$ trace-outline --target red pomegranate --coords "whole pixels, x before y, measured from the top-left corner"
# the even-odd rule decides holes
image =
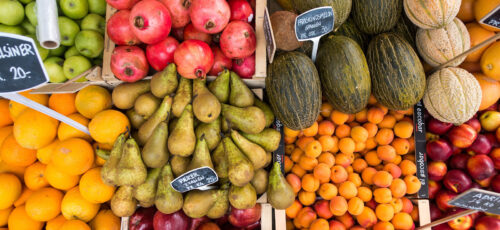
[[[242,59],[233,59],[233,61],[232,70],[236,73],[242,78],[252,78],[252,77],[255,73],[255,54],[254,54],[250,56]]]
[[[173,63],[174,59],[174,53],[178,46],[179,46],[179,42],[174,38],[169,36],[164,40],[158,43],[151,45],[146,46],[146,56],[149,63],[154,70],[160,71],[164,69],[169,63]]]
[[[119,46],[114,49],[111,58],[111,69],[114,75],[119,79],[126,82],[134,82],[139,80],[143,78],[147,75],[149,67],[143,50],[136,46]]]
[[[228,3],[224,0],[193,0],[190,9],[190,15],[191,21],[195,28],[206,33],[212,34],[220,32],[225,28],[229,21],[231,12]]]
[[[114,8],[118,10],[123,10],[132,8],[139,0],[106,0],[107,3]]]
[[[220,72],[221,72],[225,69],[231,69],[232,65],[232,61],[223,54],[219,47],[215,46],[212,46],[211,48],[214,55],[214,63],[212,68],[209,73],[209,75],[214,76],[218,76]]]
[[[120,45],[136,45],[140,43],[139,39],[135,35],[131,30],[130,25],[128,21],[130,14],[130,10],[120,10],[114,14],[110,17],[107,23],[107,33],[109,37],[115,44]]]
[[[186,40],[179,45],[174,54],[174,62],[177,66],[177,70],[180,75],[184,77],[189,79],[193,79],[197,78],[204,79],[212,67],[214,62],[214,56],[209,46],[205,42],[198,40]]]
[[[172,27],[174,28],[178,28],[186,26],[190,21],[189,10],[191,4],[191,0],[160,0],[168,9],[172,18]]]
[[[253,20],[254,16],[254,13],[250,4],[247,0],[229,0],[228,3],[230,7],[231,13],[230,21],[238,20],[245,21],[249,23]]]
[[[231,21],[224,30],[221,36],[220,41],[220,46],[223,53],[229,58],[234,59],[238,59],[247,57],[251,55],[255,51],[256,47],[256,38],[255,33],[252,27],[247,22],[241,21]]]
[[[202,41],[210,45],[212,41],[212,35],[201,31],[197,29],[192,25],[194,24],[188,24],[184,29],[183,36],[183,40],[187,40],[194,39]]]
[[[138,3],[132,8],[131,13],[129,20],[130,25],[134,34],[143,42],[147,44],[153,44],[159,42],[163,40],[167,37],[170,32],[171,28],[171,19],[170,14],[168,10],[165,5],[158,1],[154,0],[143,0]]]

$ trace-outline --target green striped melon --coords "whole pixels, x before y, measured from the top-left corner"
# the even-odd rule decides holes
[[[317,55],[316,64],[321,82],[323,92],[327,100],[332,104],[334,109],[338,110],[344,113],[353,114],[358,112],[366,107],[371,91],[371,84],[370,75],[365,57],[361,48],[353,39],[343,36],[332,36],[321,44]]]
[[[443,28],[426,30],[424,29],[418,29],[416,36],[416,43],[419,54],[428,64],[434,67],[438,66],[452,59],[470,48],[470,37],[466,27],[460,19],[456,18],[450,23]],[[466,58],[465,56],[453,62],[450,66],[459,66]]]
[[[408,42],[400,36],[394,33],[384,33],[373,38],[368,47],[366,55],[372,81],[372,92],[378,102],[392,110],[405,110],[410,108],[418,102],[423,97],[425,89],[425,75],[423,67],[417,55]]]
[[[405,14],[401,14],[401,16],[397,23],[393,28],[391,31],[392,32],[396,33],[403,37],[407,41],[408,41],[415,51],[416,49],[415,39],[418,27],[413,24],[407,17]]]
[[[452,123],[456,125],[462,124],[472,118],[474,114],[478,111],[481,103],[482,95],[480,84],[472,74],[463,69],[454,67],[449,67],[440,70],[432,74],[427,80],[427,89],[423,99],[424,105],[430,114],[435,118],[443,122]]]
[[[294,8],[299,14],[307,11],[314,8],[325,6],[332,6],[334,13],[334,29],[340,27],[348,18],[351,11],[352,5],[352,0],[291,0],[292,4]]]
[[[423,29],[434,29],[443,27],[452,22],[458,13],[461,5],[461,0],[404,0],[404,9],[407,16],[414,24]]]
[[[365,50],[369,42],[369,37],[366,33],[361,32],[354,22],[352,18],[348,18],[347,21],[334,32],[333,31],[333,35],[340,35],[348,37],[352,39],[357,42],[360,47],[364,50]]]
[[[277,118],[286,126],[294,130],[300,130],[311,126],[316,120],[319,114],[322,98],[320,81],[316,67],[310,58],[304,54],[299,52],[285,52],[276,56],[273,62],[268,67],[268,74],[266,78],[266,92],[271,106]]]
[[[400,17],[402,10],[402,4],[401,0],[354,0],[353,5],[353,17],[354,21],[360,30],[365,33],[373,35],[389,31],[395,26],[397,22]]]

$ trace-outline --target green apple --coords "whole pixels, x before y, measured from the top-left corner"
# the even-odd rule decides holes
[[[103,36],[99,33],[95,31],[91,30],[83,30],[78,33],[75,39],[75,45],[79,53],[86,57],[90,58],[94,58],[99,56],[103,50],[104,46],[104,41]]]
[[[84,18],[82,20],[80,26],[82,30],[93,30],[99,32],[100,34],[104,34],[106,23],[105,18],[97,14],[89,14]]]
[[[23,21],[24,17],[24,8],[22,4],[16,0],[0,0],[0,23],[12,26],[20,24]]]
[[[73,46],[68,49],[66,51],[64,55],[65,59],[66,59],[73,56],[81,55],[78,51],[76,47],[74,46]]]
[[[27,33],[25,29],[23,27],[19,26],[9,26],[0,24],[0,32],[10,33],[12,34],[25,35]]]
[[[86,58],[82,56],[78,55],[77,56],[73,56],[68,58],[64,61],[63,68],[64,74],[66,78],[71,79],[79,75],[92,67],[92,65],[90,61]],[[76,82],[83,82],[87,80],[85,78],[82,78]]]
[[[88,0],[89,10],[90,13],[99,14],[97,15],[105,16],[106,12],[106,0]]]
[[[25,6],[25,12],[26,16],[32,25],[37,26],[37,11],[36,2],[32,2]]]
[[[31,24],[27,18],[25,18],[21,24],[20,26],[26,30],[28,34],[36,34],[36,27]]]
[[[80,29],[77,23],[67,17],[61,16],[58,18],[59,30],[61,38],[61,44],[65,46],[73,46],[74,44],[76,35],[80,32]]]
[[[481,124],[482,129],[489,132],[494,131],[499,127],[500,127],[500,112],[496,111],[486,111],[481,115],[479,119]]]
[[[73,19],[80,19],[84,17],[88,14],[88,1],[86,0],[60,0],[59,5],[60,3],[60,7],[65,15],[70,18]]]
[[[50,49],[49,52],[49,56],[54,57],[62,57],[67,49],[67,47],[66,46],[60,45],[58,48],[54,49]]]
[[[49,51],[49,50],[44,48],[40,45],[38,39],[37,41],[36,35],[32,34],[28,35],[25,36],[32,38],[34,41],[36,45],[38,51],[42,60],[44,60],[48,57]]]
[[[34,0],[19,0],[21,3],[25,5],[30,3]]]
[[[49,77],[49,81],[53,83],[60,83],[66,81],[67,79],[64,74],[63,67],[64,61],[65,60],[59,57],[49,57],[51,58],[47,58],[44,62],[44,66]]]

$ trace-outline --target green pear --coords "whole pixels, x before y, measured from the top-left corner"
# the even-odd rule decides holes
[[[134,109],[130,109],[128,110],[127,110],[126,114],[133,128],[137,129],[141,128],[140,127],[146,120],[144,117],[137,114]]]
[[[295,194],[292,188],[288,183],[282,173],[279,162],[275,162],[269,176],[269,183],[267,189],[268,202],[276,209],[285,209],[289,207],[294,202],[295,198]]]
[[[238,131],[234,130],[231,130],[231,136],[233,141],[252,163],[254,167],[255,170],[259,169],[264,167],[267,162],[266,161],[266,152],[263,148],[256,144],[250,141],[241,135]]]
[[[190,163],[187,168],[187,171],[206,166],[211,168],[213,169],[214,167],[211,158],[207,143],[203,135],[197,141],[196,145],[195,150]]]
[[[159,168],[163,166],[168,161],[169,155],[167,148],[168,129],[167,124],[168,123],[164,122],[164,121],[157,125],[151,136],[147,141],[142,151],[142,158],[147,166],[151,168]]]
[[[144,144],[147,142],[147,141],[151,136],[154,130],[160,122],[164,121],[168,119],[170,114],[172,101],[172,97],[168,96],[166,96],[156,111],[147,120],[147,121],[142,124],[138,131],[138,138],[139,143]]]
[[[116,216],[123,217],[128,217],[134,214],[135,211],[137,207],[137,202],[133,196],[133,192],[134,188],[131,186],[122,186],[117,189],[110,202],[110,206],[112,211]]]
[[[133,107],[136,99],[141,95],[150,91],[150,81],[146,80],[141,80],[143,81],[139,81],[132,83],[123,83],[115,87],[112,92],[112,100],[115,106],[120,109],[129,109]]]
[[[183,157],[174,155],[170,160],[171,165],[173,173],[176,176],[174,177],[178,177],[186,172],[187,172],[187,168],[191,160],[190,157]]]
[[[126,185],[133,186],[137,186],[141,184],[146,180],[147,174],[147,170],[142,160],[140,151],[139,147],[136,142],[133,138],[129,138],[125,143],[123,150],[122,156],[118,164],[117,181],[120,186]]]
[[[179,210],[183,207],[183,198],[182,194],[176,191],[172,188],[171,183],[174,178],[172,172],[171,166],[168,163],[162,168],[155,199],[155,204],[157,209],[163,213],[168,214],[174,213]]]
[[[134,196],[139,202],[142,207],[150,207],[154,205],[155,201],[156,192],[157,188],[158,180],[160,176],[161,168],[155,168],[149,170],[145,182],[134,189]]]
[[[176,67],[174,63],[170,63],[163,71],[158,72],[154,74],[151,80],[151,93],[157,97],[162,98],[169,94],[170,94],[174,93],[177,88],[178,84],[177,74],[176,69]]]
[[[254,95],[253,93],[237,74],[231,71],[230,76],[230,90],[229,103],[234,106],[241,107],[248,107],[253,105],[254,103]]]
[[[208,87],[210,91],[214,94],[221,103],[226,103],[229,101],[230,87],[230,71],[226,69],[224,69],[222,73],[213,81],[210,83]]]
[[[226,183],[221,186],[221,188],[217,190],[217,199],[214,204],[209,210],[206,215],[208,217],[211,219],[217,219],[224,216],[227,213],[229,209],[229,200],[228,196],[229,190],[229,185],[230,184]]]
[[[264,114],[262,110],[257,107],[251,106],[252,107],[241,108],[225,104],[222,104],[222,112],[225,119],[229,124],[231,129],[237,129],[243,132],[254,134],[260,133],[265,127],[266,122]]]
[[[172,114],[176,117],[180,117],[185,108],[187,104],[191,103],[192,97],[192,80],[181,77],[179,85],[177,89],[176,94],[173,101],[172,110]]]
[[[194,114],[198,120],[205,123],[209,123],[213,121],[219,117],[221,110],[221,106],[219,100],[210,92],[206,86],[206,80],[194,79],[193,82],[193,102],[192,102]]]
[[[237,209],[246,209],[254,207],[256,203],[257,197],[256,191],[255,188],[250,184],[252,183],[248,183],[245,185],[240,187],[233,184],[231,186],[229,192],[229,201],[232,206]]]
[[[217,200],[217,196],[218,194],[217,190],[207,190],[203,191],[197,190],[192,190],[187,193],[184,200],[183,210],[186,215],[191,218],[199,218],[205,216],[208,212],[213,206]]]
[[[228,164],[228,177],[232,184],[239,186],[243,186],[250,182],[254,175],[254,169],[253,165],[249,159],[243,154],[233,142],[230,137],[225,137],[223,140],[225,153],[226,153]]]
[[[266,128],[261,132],[257,134],[254,134],[242,133],[243,136],[249,140],[259,145],[264,148],[267,152],[272,152],[277,150],[279,146],[281,138],[281,134],[277,130],[270,128]]]
[[[254,106],[255,106],[261,109],[264,113],[266,121],[266,127],[268,127],[274,122],[275,118],[275,116],[272,110],[268,104],[255,97],[254,100]]]
[[[117,138],[114,143],[109,157],[104,164],[101,170],[101,178],[104,183],[110,185],[118,185],[117,181],[118,165],[120,161],[123,151],[126,139],[126,138],[125,134],[121,133]]]
[[[185,157],[190,156],[194,151],[196,143],[196,137],[194,131],[194,118],[191,104],[188,104],[181,115],[170,135],[168,138],[168,149],[171,154],[180,156]]]
[[[261,168],[255,172],[254,178],[251,181],[251,183],[255,189],[257,194],[262,194],[265,192],[266,192],[268,184],[268,173],[265,169]]]
[[[223,142],[220,142],[213,152],[212,155],[212,163],[213,161],[215,167],[214,169],[216,172],[219,178],[228,178],[228,163],[226,153],[224,149],[224,145]]]
[[[204,136],[204,137],[207,142],[209,149],[212,150],[216,148],[219,143],[221,139],[220,133],[221,131],[221,119],[220,117],[215,120],[209,123],[202,123],[197,126],[195,131],[197,138]]]
[[[149,93],[145,93],[138,97],[135,101],[134,105],[134,109],[138,115],[142,116],[147,119],[148,118],[156,111],[159,106],[161,102],[162,101],[153,95],[153,94]]]

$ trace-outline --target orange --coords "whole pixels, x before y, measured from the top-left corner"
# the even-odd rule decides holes
[[[120,218],[113,214],[113,212],[109,209],[102,209],[90,223],[90,225],[91,229],[96,230],[119,230],[120,228],[121,222]]]
[[[69,175],[63,172],[59,171],[56,167],[51,164],[48,164],[45,171],[45,176],[49,184],[53,187],[62,190],[67,190],[77,185],[79,181],[80,176]]]
[[[386,188],[378,188],[373,191],[373,195],[374,199],[377,203],[387,203],[391,202],[392,198],[392,194],[390,189]]]
[[[38,161],[39,161],[44,164],[48,164],[50,162],[52,155],[53,151],[57,145],[60,141],[57,139],[56,138],[53,142],[46,146],[37,150],[36,154]]]
[[[320,115],[326,118],[330,117],[332,110],[333,112],[333,107],[330,103],[326,102],[323,102],[320,108]]]
[[[99,210],[100,204],[95,204],[90,202],[83,198],[79,190],[79,187],[75,187],[68,191],[64,196],[61,205],[61,211],[65,218],[69,220],[78,219],[87,222],[93,219],[97,214]]]
[[[321,183],[325,183],[329,181],[330,179],[331,173],[330,166],[324,163],[320,163],[314,168],[313,173],[314,177],[318,179],[320,182]]]
[[[37,162],[27,167],[24,176],[24,182],[29,189],[35,190],[48,186],[48,182],[45,177],[45,173],[46,165],[39,162]]]
[[[479,109],[479,110],[483,110],[489,107],[497,102],[500,97],[500,82],[487,77],[484,74],[480,73],[474,73],[474,75],[478,81],[481,87],[482,95],[481,103]]]
[[[117,137],[122,133],[127,132],[130,128],[130,123],[126,115],[116,110],[106,110],[96,114],[94,118],[90,121],[89,126],[89,131],[93,139],[98,142],[113,145]],[[108,124],[114,124],[111,126]]]
[[[347,180],[348,176],[348,174],[345,168],[341,166],[337,165],[331,168],[331,176],[330,178],[332,182],[338,184],[343,182]]]
[[[348,212],[352,215],[356,216],[362,213],[362,212],[364,208],[364,203],[361,199],[357,197],[352,197],[348,202]]]
[[[491,46],[486,49],[481,58],[480,63],[482,71],[485,75],[495,80],[500,80],[500,57],[498,54],[500,51],[500,41],[494,42]]]
[[[20,181],[15,175],[8,173],[2,173],[0,176],[0,209],[4,209],[8,208],[13,205],[16,200],[18,199],[21,194],[22,190],[22,186]]]
[[[335,131],[335,127],[333,123],[332,122],[328,120],[324,120],[319,123],[318,130],[318,135],[329,135],[329,136],[333,135],[334,131]]]
[[[376,142],[380,145],[388,145],[393,141],[394,137],[394,133],[392,130],[392,129],[383,128],[379,130],[375,137]]]
[[[367,228],[372,226],[377,222],[377,218],[375,212],[370,208],[366,206],[365,206],[362,211],[361,214],[357,215],[356,218],[359,224],[363,227]]]
[[[377,218],[382,221],[389,221],[393,218],[394,214],[394,210],[392,206],[389,204],[380,204],[376,207],[375,211]]]
[[[383,119],[378,125],[379,128],[393,128],[396,123],[396,118],[392,115],[385,115]]]
[[[315,220],[311,223],[309,230],[329,230],[329,224],[327,220],[322,218],[320,218]]]
[[[45,106],[49,105],[48,104],[49,96],[44,94],[30,94],[31,90],[30,90],[19,93],[19,94],[25,97]],[[11,101],[9,103],[9,110],[10,116],[12,120],[16,121],[18,116],[26,109],[29,108],[17,102]]]
[[[82,174],[88,170],[92,165],[94,161],[94,152],[92,146],[86,141],[82,139],[76,138],[73,138],[66,140],[59,143],[54,150],[52,159],[51,163],[59,170],[67,174],[75,176]]]
[[[1,147],[4,141],[8,136],[12,134],[13,128],[13,126],[8,126],[4,127],[1,127],[0,130],[0,147]]]
[[[406,193],[409,194],[413,194],[417,193],[420,189],[421,185],[421,183],[417,177],[413,175],[407,175],[409,176],[405,176],[404,181],[406,185],[407,190]]]
[[[34,192],[33,192],[26,202],[25,207],[27,215],[33,219],[39,221],[48,221],[56,217],[60,214],[61,210],[61,204],[63,193],[53,188],[42,188]]]
[[[357,195],[362,201],[367,202],[371,200],[372,198],[372,192],[370,188],[361,186],[363,187],[361,187],[358,188],[358,195]]]
[[[398,198],[400,198],[406,195],[407,187],[405,181],[399,178],[395,178],[397,179],[394,179],[389,187],[392,193],[393,197]]]
[[[62,214],[53,219],[48,221],[45,227],[46,230],[58,230],[66,221],[66,219]]]
[[[7,164],[3,161],[0,161],[0,173],[11,173],[15,175],[19,178],[23,178],[26,167],[14,166]]]
[[[311,137],[315,136],[318,132],[318,122],[314,122],[311,126],[301,131],[303,132],[305,136],[310,137]]]
[[[308,192],[314,192],[319,189],[320,183],[318,179],[316,178],[311,174],[307,174],[302,177],[302,181],[301,182],[303,190],[307,191]]]
[[[345,198],[348,199],[352,199],[350,198],[356,197],[358,191],[356,186],[353,182],[349,181],[344,181],[346,182],[341,183],[338,189],[340,195]]]
[[[42,228],[44,224],[43,222],[34,220],[28,216],[24,206],[21,206],[14,209],[9,216],[8,220],[8,224],[9,230],[33,230],[42,229]]]
[[[373,177],[373,183],[377,186],[386,188],[390,186],[393,180],[393,178],[391,174],[389,172],[385,171],[379,171],[375,173]]]
[[[75,100],[76,94],[72,93],[66,93],[62,94],[52,94],[49,98],[48,104],[49,108],[50,108],[66,116],[77,112],[75,105]]]
[[[408,153],[409,152],[410,144],[408,140],[406,139],[400,138],[396,138],[392,141],[391,145],[395,150],[397,155],[404,155]]]
[[[340,124],[342,125],[337,126],[335,133],[335,134],[338,138],[342,138],[350,136],[351,128],[350,126],[345,124]]]
[[[373,230],[394,230],[394,226],[390,222],[386,222],[380,221],[381,222],[377,222],[373,227]]]
[[[300,131],[301,130],[293,130],[287,127],[284,127],[284,132],[285,136],[292,137],[297,137],[299,135]]]
[[[473,7],[474,8],[474,12],[475,18],[478,22],[485,16],[489,13],[499,5],[500,5],[500,0],[476,0]],[[493,31],[500,31],[500,29],[492,26],[486,25],[481,24],[481,26],[488,30]]]
[[[409,138],[412,136],[413,132],[413,125],[411,122],[405,121],[399,121],[394,127],[394,133],[397,137],[404,138]]]
[[[348,137],[344,137],[346,138],[341,138],[339,141],[339,149],[342,153],[346,153],[349,154],[354,152],[355,148],[355,143],[353,139]]]
[[[104,183],[101,178],[101,167],[97,167],[90,170],[83,174],[80,180],[79,186],[81,195],[88,201],[94,203],[103,203],[109,201],[113,195],[115,190],[115,186],[110,186]]]
[[[0,127],[5,127],[3,126],[11,125],[13,122],[9,112],[9,101],[6,99],[4,99],[0,98],[0,114],[2,114],[2,116],[0,116]]]
[[[305,206],[308,206],[314,204],[316,197],[316,196],[315,192],[310,192],[302,190],[298,194],[298,198],[301,203]]]
[[[474,4],[475,0],[462,0],[460,7],[460,9],[457,15],[457,16],[461,21],[465,22],[469,22],[474,20],[475,19],[474,12]]]
[[[24,111],[18,116],[14,125],[13,133],[18,143],[25,148],[32,149],[38,149],[43,147],[49,144],[53,141],[56,136],[58,124],[59,123],[57,120],[37,111],[29,109]]]
[[[330,205],[329,205],[331,213],[335,215],[336,216],[341,216],[345,214],[348,210],[348,204],[345,198],[341,196],[334,196],[330,201]]]
[[[337,125],[341,125],[347,122],[349,118],[349,115],[341,112],[337,110],[333,110],[331,114],[330,118],[333,122],[333,123]]]
[[[402,175],[406,176],[408,175],[412,175],[416,173],[416,167],[415,163],[409,160],[402,160],[399,165],[400,169],[401,167]]]
[[[11,133],[4,141],[0,149],[0,157],[2,161],[9,165],[14,166],[25,167],[29,165],[36,161],[36,152],[37,151],[25,148],[18,144],[13,135]]]
[[[286,179],[289,184],[290,184],[294,192],[294,193],[298,193],[301,189],[302,188],[301,183],[301,178],[298,176],[292,173],[291,173],[286,176]]]
[[[34,191],[26,187],[25,186],[21,194],[18,199],[14,202],[14,206],[17,207],[24,205],[27,200],[31,195]]]
[[[6,226],[8,222],[8,218],[10,214],[14,208],[14,207],[11,206],[11,207],[4,209],[0,210],[0,226]]]
[[[80,220],[72,219],[74,220],[68,220],[64,222],[59,229],[60,230],[91,230],[91,228],[84,222]]]
[[[464,69],[471,73],[480,72],[481,72],[481,67],[479,61],[475,62],[463,62],[463,63],[459,65],[459,67]],[[484,46],[486,47],[481,47],[485,49],[484,50],[490,46]],[[480,59],[480,56],[477,58]],[[478,27],[480,27],[479,24]],[[482,53],[481,54],[482,56]]]
[[[75,106],[77,111],[84,116],[91,119],[98,113],[104,110],[111,108],[112,104],[111,95],[108,90],[100,86],[91,85],[84,88],[78,92],[75,98]]]
[[[471,47],[475,46],[491,37],[495,35],[495,33],[484,28],[479,24],[476,22],[466,23],[466,27],[469,33],[470,37],[470,41]],[[474,63],[479,62],[481,57],[484,52],[489,46],[490,45],[486,45],[468,55],[465,60],[465,62]],[[467,0],[462,0],[465,1]]]
[[[324,135],[326,136],[321,136],[318,140],[321,145],[322,152],[323,151],[331,151],[338,148],[337,143],[338,145],[338,139],[331,136]]]
[[[87,134],[68,125],[62,122],[59,126],[57,133],[59,140],[63,141],[72,138],[80,138],[84,139],[88,141],[92,141],[92,138]],[[88,126],[89,120],[85,117],[77,113],[76,113],[66,116],[69,118],[85,126]]]
[[[322,147],[320,142],[316,140],[314,140],[306,145],[305,154],[307,156],[314,158],[318,157],[321,153],[322,151]]]
[[[286,216],[289,218],[295,218],[300,210],[302,209],[302,206],[299,201],[295,200],[289,207],[285,209]]]
[[[363,127],[361,126],[356,126],[351,129],[351,136],[354,141],[359,142],[364,142],[368,139],[369,135],[368,131]]]
[[[336,186],[330,183],[325,183],[320,186],[318,193],[322,198],[326,200],[330,200],[338,194],[338,190]]]
[[[413,225],[413,221],[411,217],[408,213],[401,212],[396,214],[395,214],[391,222],[394,226],[395,229],[411,229]]]

